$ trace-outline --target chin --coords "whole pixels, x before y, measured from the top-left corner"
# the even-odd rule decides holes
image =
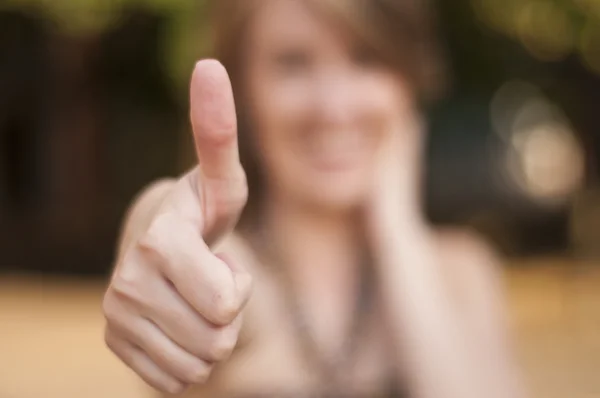
[[[338,213],[353,212],[365,202],[366,196],[366,189],[364,189],[364,184],[359,185],[335,184],[330,184],[324,186],[314,187],[308,191],[310,197],[309,199],[315,207],[319,207],[325,211]]]

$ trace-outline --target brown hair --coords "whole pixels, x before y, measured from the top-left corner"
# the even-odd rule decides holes
[[[385,62],[400,72],[406,79],[420,102],[430,102],[440,95],[444,80],[444,69],[436,39],[434,18],[427,0],[304,0],[335,23],[346,29],[371,49]],[[241,161],[248,176],[249,188],[249,201],[242,218],[242,225],[246,222],[251,214],[256,214],[262,188],[258,158],[248,134],[248,122],[244,115],[244,105],[240,94],[241,82],[241,71],[244,61],[244,35],[254,13],[264,0],[214,0],[212,4],[213,40],[213,54],[227,69],[232,82],[238,116]]]

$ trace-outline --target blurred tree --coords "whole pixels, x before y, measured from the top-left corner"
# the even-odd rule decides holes
[[[70,35],[79,36],[97,35],[115,25],[119,25],[126,9],[143,9],[165,16],[169,23],[165,28],[164,35],[161,39],[165,41],[163,46],[164,52],[159,60],[165,63],[165,69],[180,89],[185,90],[190,72],[190,65],[207,51],[208,39],[208,28],[205,9],[210,0],[79,0],[3,0],[0,4],[0,9],[9,9],[28,10],[35,13],[42,13],[48,16],[58,29]]]

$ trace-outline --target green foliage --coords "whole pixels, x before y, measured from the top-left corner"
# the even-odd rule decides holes
[[[471,0],[472,5],[479,18],[483,23],[497,31],[519,42],[535,57],[543,61],[559,61],[573,54],[578,55],[590,69],[595,70],[600,73],[600,61],[594,55],[597,50],[589,42],[595,43],[599,40],[600,14],[600,0]]]
[[[185,87],[194,61],[208,53],[208,26],[206,12],[207,0],[5,0],[0,3],[0,9],[15,8],[40,12],[51,20],[54,25],[63,32],[77,36],[92,36],[118,22],[123,7],[139,6],[169,16],[169,24],[163,44],[164,56],[164,66],[170,76],[179,87]]]

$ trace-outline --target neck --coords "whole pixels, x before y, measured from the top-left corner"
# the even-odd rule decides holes
[[[296,320],[299,331],[307,324],[314,338],[316,350],[320,352],[324,350],[329,358],[347,350],[346,341],[354,332],[354,322],[360,310],[355,303],[357,299],[363,301],[364,295],[361,274],[364,247],[358,218],[350,214],[323,212],[300,205],[288,200],[278,200],[271,196],[271,201],[265,203],[262,221],[265,234],[267,248],[274,256],[272,265],[275,273],[281,277],[282,287],[287,294],[291,294],[286,301],[292,303],[290,309]]]
[[[350,212],[337,212],[321,211],[317,209],[287,200],[279,200],[275,195],[265,204],[263,221],[272,243],[281,257],[282,266],[286,267],[291,276],[300,284],[315,284],[315,279],[327,281],[350,278],[355,275],[359,265],[363,248],[363,242],[360,225],[356,216]]]

